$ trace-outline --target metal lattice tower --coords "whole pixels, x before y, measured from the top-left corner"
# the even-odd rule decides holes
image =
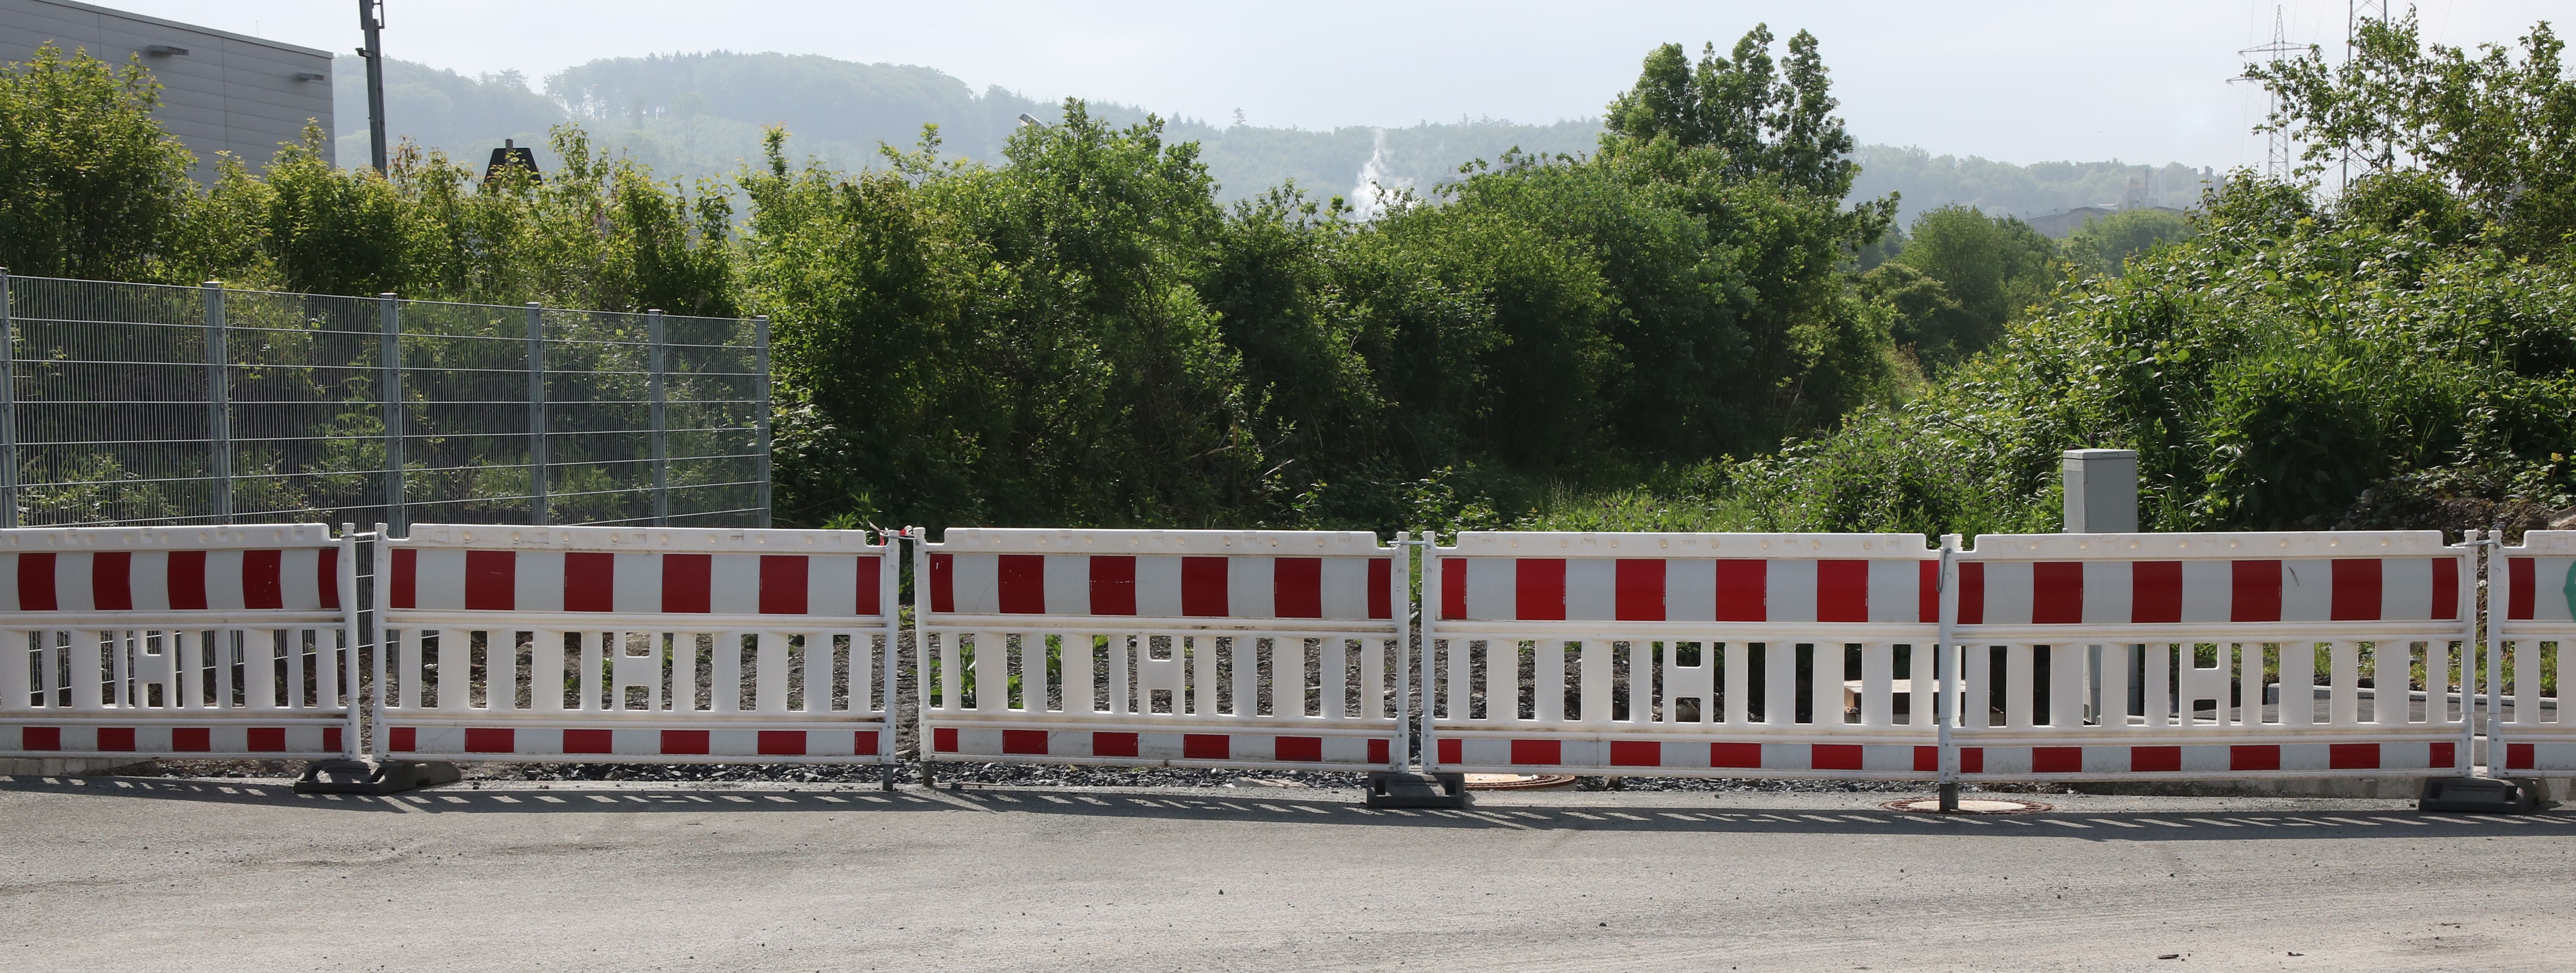
[[[2360,30],[2364,25],[2374,22],[2385,24],[2389,18],[2388,0],[2348,0],[2346,65],[2351,63],[2357,51]],[[2366,176],[2385,168],[2389,152],[2385,146],[2351,146],[2347,145],[2341,165],[2341,183],[2348,190],[2354,177],[2353,156],[2359,154],[2363,155],[2360,175]]]
[[[2265,177],[2275,181],[2285,181],[2290,177],[2292,168],[2292,149],[2290,135],[2285,127],[2276,127],[2268,132],[2267,158],[2264,170]],[[2241,50],[2240,55],[2266,55],[2275,66],[2289,55],[2299,52],[2302,48],[2287,41],[2283,8],[2276,5],[2274,35],[2271,43]],[[2277,117],[2282,107],[2282,97],[2276,92],[2271,101],[2272,116]]]

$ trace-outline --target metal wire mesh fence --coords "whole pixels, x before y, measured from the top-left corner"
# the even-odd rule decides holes
[[[406,525],[416,522],[766,526],[769,519],[767,321],[312,295],[0,275],[0,368],[0,456],[0,526],[306,522]]]

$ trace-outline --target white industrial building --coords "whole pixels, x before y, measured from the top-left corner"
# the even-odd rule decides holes
[[[309,118],[323,130],[322,150],[327,159],[333,152],[332,54],[324,51],[66,0],[0,0],[0,61],[28,61],[39,47],[49,41],[67,52],[83,48],[93,56],[121,67],[136,55],[162,85],[159,121],[197,156],[196,178],[210,179],[217,152],[231,152],[257,171],[265,168],[282,143],[297,141]]]

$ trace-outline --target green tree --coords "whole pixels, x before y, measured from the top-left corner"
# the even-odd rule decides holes
[[[187,174],[195,158],[152,119],[160,88],[138,61],[117,70],[79,50],[68,56],[50,42],[37,50],[32,61],[10,63],[0,73],[0,264],[19,274],[116,279],[145,279],[153,276],[155,259],[176,230],[194,189]]]
[[[2015,217],[1987,215],[1973,207],[1951,206],[1929,211],[1915,221],[1905,247],[1894,260],[1939,283],[1952,304],[1924,303],[1931,315],[1899,325],[1900,337],[1928,367],[1947,367],[1984,348],[2029,307],[2045,299],[2060,276],[2059,246]]]
[[[2165,244],[2189,239],[2195,232],[2188,218],[2181,214],[2139,207],[2089,221],[2069,236],[2063,246],[2068,261],[2091,272],[2116,276],[2124,272],[2128,261],[2133,257]]]

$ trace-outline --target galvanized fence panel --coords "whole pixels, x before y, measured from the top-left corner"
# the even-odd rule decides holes
[[[2561,682],[2576,659],[2576,531],[2528,531],[2519,547],[2491,547],[2487,609],[2489,622],[2485,671],[2489,740],[2488,763],[2494,776],[2529,777],[2576,776],[2576,722],[2567,714]]]
[[[423,525],[378,547],[376,610],[387,648],[376,655],[373,753],[381,757],[448,760],[691,763],[883,763],[893,754],[891,691],[899,648],[895,548],[854,531],[776,531],[724,529]]]
[[[316,758],[354,755],[358,744],[354,546],[319,524],[135,528],[24,528],[0,530],[0,757],[165,757]]]
[[[1385,547],[1365,532],[953,529],[935,544],[915,534],[915,633],[924,760],[1339,770],[1403,770],[1408,762],[1400,719],[1410,694],[1404,647],[1411,596],[1400,547]]]
[[[1930,779],[1937,770],[1937,735],[1929,705],[1932,651],[1937,637],[1939,552],[1914,535],[1466,532],[1450,547],[1426,546],[1421,644],[1426,673],[1438,673],[1424,732],[1425,771],[1669,776]]]
[[[2471,691],[2476,618],[2474,550],[2444,545],[2439,531],[2370,532],[1989,535],[1960,556],[1955,640],[1964,654],[1961,719],[1953,735],[1964,780],[2419,776],[2468,772],[2473,737],[2462,699]]]

